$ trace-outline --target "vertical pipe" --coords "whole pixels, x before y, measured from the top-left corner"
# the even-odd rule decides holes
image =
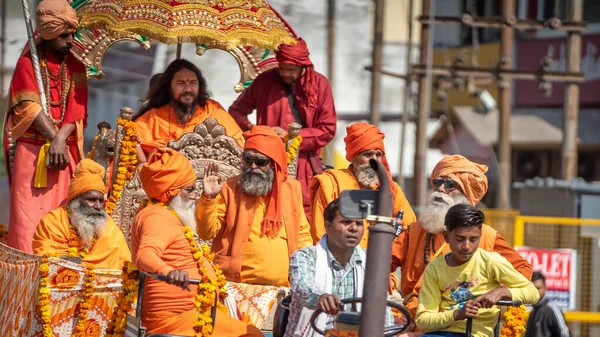
[[[405,85],[404,90],[403,107],[401,113],[402,113],[401,130],[401,136],[399,154],[399,168],[397,182],[401,187],[405,187],[404,170],[403,170],[406,140],[406,126],[408,122],[408,104],[411,97],[412,73],[411,65],[412,55],[412,35],[414,18],[413,15],[413,10],[414,0],[408,0],[408,36],[406,48],[407,52],[406,62],[405,66],[406,78],[404,82]]]
[[[383,36],[384,20],[385,0],[375,0],[374,32],[373,39],[372,62],[371,84],[370,101],[370,123],[379,126],[381,119],[380,102],[381,80],[381,76],[383,53]]]
[[[1,10],[2,14],[0,26],[0,41],[1,45],[0,62],[0,99],[6,95],[4,83],[5,81],[5,52],[7,43],[6,42],[6,27],[7,13],[6,15],[7,7],[7,1],[1,1]]]
[[[577,148],[578,126],[579,104],[579,84],[570,82],[566,82],[565,91],[563,135],[562,150],[562,180],[569,180],[577,177],[578,153]],[[580,72],[581,36],[579,32],[569,32],[567,44],[568,46],[567,72]],[[569,1],[568,16],[568,20],[578,22],[582,21],[583,4],[583,0],[573,0]]]
[[[499,163],[499,180],[497,193],[498,207],[502,209],[511,209],[510,199],[511,183],[511,155],[510,132],[510,122],[512,95],[512,79],[501,78],[499,82],[499,139],[498,143]],[[514,6],[514,0],[503,0],[502,5],[502,13],[504,24],[501,29],[501,44],[500,69],[512,69],[512,58],[513,50],[514,30],[511,24],[514,20],[515,9]]]
[[[336,0],[328,0],[328,18],[327,43],[328,41],[327,50],[327,76],[333,93],[335,98],[335,88],[334,84],[335,80],[335,41],[336,37],[335,33],[336,13]]]
[[[416,143],[414,165],[414,203],[418,212],[424,206],[426,190],[425,178],[425,159],[427,147],[427,138],[426,140],[427,125],[431,103],[432,75],[431,70],[433,59],[433,27],[435,12],[435,0],[422,0],[422,16],[429,16],[428,22],[421,25],[421,42],[419,59],[421,64],[427,64],[426,76],[420,75],[418,85],[418,112],[416,136]]]

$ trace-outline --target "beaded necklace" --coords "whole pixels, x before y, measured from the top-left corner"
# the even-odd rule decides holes
[[[65,116],[67,104],[67,100],[72,87],[71,84],[70,78],[68,77],[66,63],[68,56],[64,56],[57,74],[53,74],[49,68],[43,47],[40,50],[41,67],[43,70],[41,73],[42,80],[44,85],[47,97],[45,104],[47,117],[57,126],[63,122]],[[50,88],[58,88],[60,99],[58,102],[51,102]],[[53,117],[49,107],[58,107],[59,105],[62,109],[60,118],[58,120]],[[56,84],[51,86],[51,80]]]
[[[430,250],[435,252],[434,240],[434,234],[430,233],[427,233],[426,246],[425,244],[424,255],[424,260],[426,265],[430,263],[430,259],[429,254]]]

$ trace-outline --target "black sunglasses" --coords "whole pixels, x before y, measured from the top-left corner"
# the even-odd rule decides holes
[[[435,178],[432,182],[434,189],[436,189],[443,185],[444,185],[447,191],[451,191],[458,188],[460,186],[456,182],[450,179]]]
[[[244,155],[243,154],[242,159],[248,166],[250,166],[254,163],[257,167],[265,167],[271,163],[271,159],[269,158],[261,158],[253,157],[248,155]]]

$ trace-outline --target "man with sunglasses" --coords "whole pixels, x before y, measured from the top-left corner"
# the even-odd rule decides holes
[[[77,164],[83,156],[83,133],[87,112],[88,89],[85,66],[74,57],[71,52],[78,23],[78,16],[67,0],[44,0],[38,6],[36,12],[37,30],[35,36],[36,51],[40,61],[40,69],[46,100],[42,103],[39,89],[35,78],[30,45],[26,45],[16,64],[7,99],[8,103],[4,126],[4,140],[11,197],[9,221],[8,245],[14,248],[32,253],[32,239],[38,223],[45,214],[53,210],[66,201],[68,185]],[[14,152],[9,151],[12,145]]]
[[[419,221],[411,224],[395,241],[392,250],[392,272],[401,267],[401,293],[404,297],[404,304],[414,317],[416,309],[424,271],[429,262],[439,256],[450,252],[450,248],[445,242],[443,235],[445,228],[444,220],[448,209],[457,204],[468,204],[475,207],[488,190],[488,181],[485,173],[489,170],[487,166],[475,163],[460,155],[451,155],[443,158],[435,167],[431,176],[431,186],[433,190],[426,208],[421,215]],[[532,269],[528,262],[521,257],[504,239],[495,229],[483,224],[479,248],[489,251],[495,251],[504,257],[522,274],[527,278],[531,279]]]
[[[212,240],[212,250],[215,254],[214,262],[221,267],[228,281],[248,284],[278,286],[289,286],[288,275],[289,258],[296,249],[312,245],[309,229],[309,225],[303,210],[301,185],[298,181],[288,176],[284,145],[278,135],[267,126],[254,126],[251,130],[244,133],[245,145],[243,156],[243,173],[224,182],[220,179],[218,163],[212,163],[206,169],[203,181],[203,192],[196,208],[197,232],[203,240]]]

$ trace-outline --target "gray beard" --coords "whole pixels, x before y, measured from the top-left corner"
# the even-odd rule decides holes
[[[190,117],[194,114],[196,105],[195,98],[193,103],[188,105],[178,100],[176,100],[171,97],[171,103],[174,109],[177,118],[180,125],[185,125],[189,121]]]
[[[379,182],[377,174],[375,170],[371,168],[369,164],[364,164],[356,168],[355,175],[357,180],[362,187],[371,188],[375,187]]]
[[[445,222],[445,217],[449,209],[456,204],[469,204],[468,200],[462,193],[458,194],[453,198],[446,194],[435,190],[430,196],[428,204],[426,208],[422,213],[420,221],[421,225],[427,232],[435,234],[436,233],[446,231]],[[436,200],[436,197],[442,198],[443,201]]]
[[[175,212],[183,225],[191,228],[195,233],[197,228],[195,217],[196,203],[194,200],[184,201],[180,194],[178,194],[170,200],[169,205]]]
[[[253,169],[248,167],[242,174],[238,182],[238,183],[244,192],[252,196],[264,196],[269,195],[273,187],[274,177],[274,168],[272,168],[266,173],[258,168]]]
[[[77,231],[80,239],[84,246],[89,249],[94,238],[98,238],[103,235],[108,216],[105,210],[98,210],[83,204],[78,197],[68,203],[68,207],[70,211],[70,222]]]

